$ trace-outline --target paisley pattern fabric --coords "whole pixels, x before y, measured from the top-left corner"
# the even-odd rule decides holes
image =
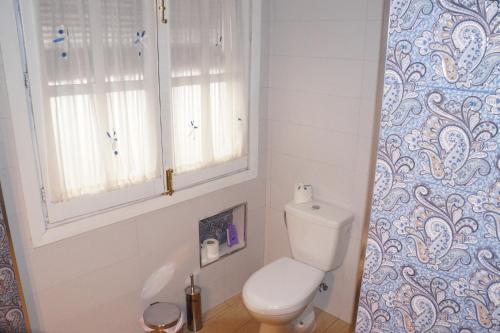
[[[500,333],[500,46],[500,6],[497,0],[391,0],[379,143],[370,221],[355,333],[407,332],[412,333]]]
[[[8,230],[3,210],[3,205],[0,205],[0,332],[10,333],[19,332],[27,332],[27,328],[23,314],[21,297],[16,280],[16,268],[14,264],[11,251],[9,245],[10,243]],[[0,188],[0,203],[2,201]]]

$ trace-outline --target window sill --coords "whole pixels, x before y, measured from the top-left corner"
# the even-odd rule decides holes
[[[51,226],[43,231],[39,236],[33,235],[33,246],[38,247],[46,245],[87,232],[101,228],[133,218],[150,212],[168,207],[184,201],[188,200],[231,186],[257,178],[257,171],[251,169],[228,176],[176,192],[172,197],[163,196],[127,205],[94,215],[90,216],[65,224]]]

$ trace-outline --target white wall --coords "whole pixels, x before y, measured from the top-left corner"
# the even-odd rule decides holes
[[[267,94],[268,112],[268,196],[266,236],[267,241],[266,260],[270,261],[290,253],[286,231],[283,221],[283,207],[292,197],[293,184],[298,181],[313,185],[316,197],[349,209],[355,214],[354,227],[347,256],[343,266],[333,274],[328,274],[327,281],[330,286],[329,291],[318,296],[316,300],[317,305],[347,321],[351,321],[357,281],[357,271],[360,254],[361,234],[367,201],[368,178],[370,167],[369,163],[373,140],[373,120],[376,110],[375,98],[376,94],[383,7],[383,0],[270,0],[270,12],[264,25],[269,33],[267,53],[269,61]]]
[[[240,292],[243,284],[250,274],[262,266],[264,261],[264,250],[266,179],[266,119],[261,120],[260,151],[260,175],[257,179],[176,205],[40,248],[33,248],[29,236],[18,168],[19,164],[14,146],[14,139],[10,113],[7,96],[7,83],[0,70],[0,181],[3,188],[8,216],[12,230],[16,254],[18,258],[34,333],[79,332],[142,332],[137,323],[145,305],[141,303],[140,293],[148,276],[166,262],[176,263],[177,270],[172,282],[155,300],[176,302],[183,305],[185,280],[189,274],[199,268],[198,220],[243,202],[248,202],[248,248],[201,270],[197,280],[203,289],[203,305],[205,310]]]

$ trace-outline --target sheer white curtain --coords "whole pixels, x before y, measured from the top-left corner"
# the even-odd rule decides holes
[[[51,199],[56,202],[79,196],[111,190],[145,182],[161,175],[161,166],[158,97],[158,80],[155,11],[150,2],[143,0],[37,0],[37,7],[42,74],[42,86],[45,103],[43,119],[46,139],[45,153]]]
[[[194,170],[241,157],[247,155],[248,99],[249,66],[248,57],[250,40],[249,31],[249,10],[245,7],[249,1],[235,0],[170,0],[170,13],[172,89],[172,120],[175,172],[182,172]]]

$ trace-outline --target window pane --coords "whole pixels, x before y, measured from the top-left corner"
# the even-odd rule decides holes
[[[173,115],[174,119],[173,134],[175,138],[181,138],[184,140],[175,140],[174,148],[174,152],[176,159],[176,164],[181,165],[188,169],[194,169],[203,166],[203,157],[202,142],[201,138],[204,130],[200,128],[201,120],[201,85],[193,85],[191,86],[185,86],[173,87],[172,96],[172,106],[174,110],[183,110]],[[190,126],[183,126],[178,124],[187,124]]]
[[[199,169],[245,156],[247,152],[249,65],[250,35],[249,37],[250,11],[243,0],[217,0],[209,1],[187,0],[171,0],[170,4],[171,16],[170,24],[171,42],[172,94],[172,117],[175,171],[179,173]]]
[[[48,171],[50,198],[56,202],[79,196],[112,190],[148,181],[161,176],[157,64],[155,13],[149,2],[141,0],[38,0],[38,19],[42,68],[42,92],[46,100],[44,113],[46,162]]]

